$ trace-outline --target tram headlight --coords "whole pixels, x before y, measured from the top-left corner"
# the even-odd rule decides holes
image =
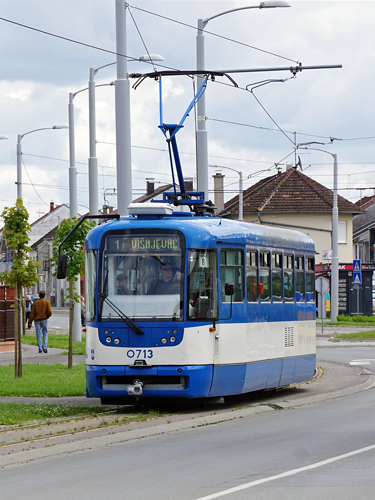
[[[114,340],[114,344],[117,345],[118,345],[122,342],[121,341],[119,338],[115,338]]]
[[[109,336],[108,335],[105,339],[105,340],[107,343],[111,343],[112,342],[112,338]]]
[[[168,343],[168,339],[166,338],[162,338],[161,341],[162,344],[167,344]]]
[[[169,339],[171,343],[175,343],[176,341],[176,337],[175,336],[171,336]]]

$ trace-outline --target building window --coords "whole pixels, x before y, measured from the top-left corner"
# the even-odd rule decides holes
[[[338,243],[345,244],[347,243],[347,225],[346,221],[339,221],[338,224]]]

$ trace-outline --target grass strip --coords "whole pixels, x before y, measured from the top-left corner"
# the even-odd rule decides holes
[[[339,315],[336,322],[325,322],[325,324],[330,325],[336,325],[357,326],[375,326],[375,316],[369,316],[357,315],[351,316]]]
[[[348,339],[371,339],[375,338],[375,330],[371,330],[369,331],[362,332],[358,332],[343,334],[338,334],[334,336],[335,338]]]
[[[21,425],[27,423],[36,421],[39,422],[44,421],[48,423],[56,419],[78,417],[88,415],[96,416],[105,412],[105,408],[101,407],[73,406],[69,406],[61,404],[55,404],[33,403],[29,404],[21,403],[0,403],[0,425]]]
[[[81,396],[85,394],[85,363],[76,364],[70,371],[64,364],[55,364],[51,365],[38,363],[36,364],[23,364],[23,376],[19,378],[14,378],[14,366],[10,365],[6,366],[0,366],[0,397],[53,397],[76,396]]]
[[[69,335],[63,334],[56,334],[48,333],[48,347],[53,348],[57,348],[61,349],[68,350],[69,344]],[[85,338],[81,341],[73,341],[73,354],[85,355]],[[22,336],[22,343],[37,346],[36,338],[35,334],[28,333]]]

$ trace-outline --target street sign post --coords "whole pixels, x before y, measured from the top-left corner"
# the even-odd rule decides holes
[[[353,270],[352,283],[355,287],[356,285],[357,299],[357,314],[359,314],[359,286],[362,285],[361,272],[361,261],[359,260],[353,260]]]
[[[329,282],[326,278],[322,277],[320,277],[315,280],[315,289],[318,294],[318,318],[322,320],[322,332],[323,334],[323,319],[326,318],[326,292],[328,292],[329,288]]]

